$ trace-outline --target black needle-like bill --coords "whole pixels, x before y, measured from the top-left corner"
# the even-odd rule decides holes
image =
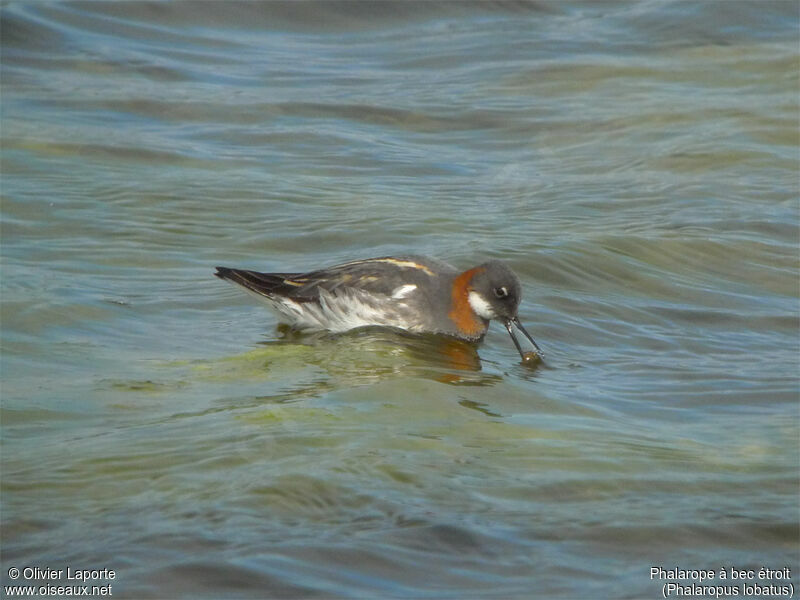
[[[527,360],[526,354],[523,350],[515,333],[515,328],[521,332],[531,343],[541,358],[543,355],[542,351],[534,340],[521,324],[518,317],[514,317],[505,320],[504,323],[509,334],[523,361]]]

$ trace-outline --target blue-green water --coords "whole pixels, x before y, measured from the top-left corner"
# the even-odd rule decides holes
[[[649,578],[651,569],[790,568],[794,587],[800,570],[800,363],[798,113],[800,88],[799,11],[797,2],[639,2],[627,3],[5,3],[0,7],[2,178],[2,585],[71,582],[8,577],[10,568],[114,569],[113,596],[128,598],[310,597],[411,598],[656,598],[665,582]],[[379,331],[302,336],[278,328],[274,317],[245,294],[211,276],[215,264],[285,272],[400,252],[429,254],[467,268],[489,257],[506,260],[523,280],[522,321],[547,353],[545,366],[524,368],[506,333],[495,324],[481,347]]]

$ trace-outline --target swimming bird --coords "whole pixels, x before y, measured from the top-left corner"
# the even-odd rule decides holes
[[[514,331],[520,331],[541,356],[541,350],[519,321],[517,313],[521,297],[521,286],[518,278],[508,266],[497,260],[490,260],[462,272],[444,261],[409,254],[409,256],[389,256],[349,262],[304,273],[269,273],[217,266],[216,276],[240,285],[263,301],[280,318],[296,329],[341,332],[365,326],[393,327],[415,333],[436,333],[474,341],[482,339],[487,332],[490,321],[496,319],[503,323],[524,362],[528,362],[534,353],[523,350]]]

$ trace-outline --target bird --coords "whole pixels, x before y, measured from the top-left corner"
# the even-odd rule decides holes
[[[504,324],[524,363],[543,356],[539,347],[520,322],[518,312],[521,296],[520,280],[506,264],[498,260],[488,260],[463,272],[442,260],[415,255],[402,256],[387,256],[353,261],[307,272],[263,272],[218,266],[214,276],[241,286],[261,300],[280,318],[293,328],[300,330],[320,330],[339,333],[362,327],[375,326],[398,328],[412,333],[435,333],[471,341],[482,341],[492,320],[498,320]],[[537,352],[523,350],[515,331],[521,332]]]

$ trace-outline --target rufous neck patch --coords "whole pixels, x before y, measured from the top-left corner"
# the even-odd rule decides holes
[[[471,337],[479,337],[487,330],[487,323],[475,313],[469,303],[468,297],[470,289],[471,282],[474,276],[485,269],[481,267],[476,267],[461,274],[454,280],[451,295],[451,309],[448,315],[462,334]]]

